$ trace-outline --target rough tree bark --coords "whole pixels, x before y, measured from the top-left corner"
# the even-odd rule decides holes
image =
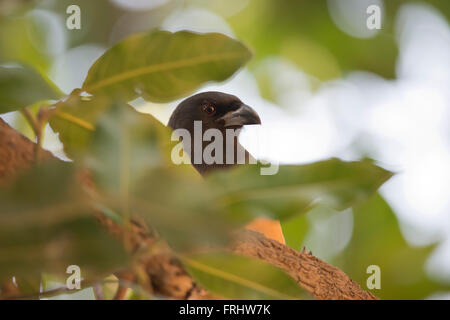
[[[229,250],[238,254],[263,260],[282,269],[295,279],[295,281],[316,299],[350,299],[373,300],[378,299],[374,295],[364,290],[343,272],[305,251],[299,252],[292,249],[259,233],[247,230],[239,233]],[[164,248],[156,253],[139,255],[139,270],[144,272],[135,273],[136,269],[130,270],[123,270],[118,273],[121,279],[132,282],[139,281],[141,285],[151,288],[154,294],[176,299],[211,299],[216,298],[194,282],[185,270],[181,262],[171,253],[170,248]],[[35,144],[13,129],[0,118],[0,184],[5,183],[17,173],[31,166],[34,162]],[[131,244],[133,252],[145,252],[150,250],[144,250],[158,241],[157,236],[139,223],[133,223],[132,228]],[[124,229],[104,216],[98,216],[99,220],[108,231],[119,237],[124,237]],[[49,151],[40,150],[40,159],[49,159],[54,157]]]

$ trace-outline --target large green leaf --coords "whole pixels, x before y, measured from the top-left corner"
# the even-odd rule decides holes
[[[339,265],[351,278],[365,287],[366,282],[370,274],[365,273],[369,265],[379,265],[381,272],[381,289],[371,290],[374,294],[383,299],[423,299],[434,292],[450,290],[450,284],[438,283],[431,280],[425,272],[425,263],[435,247],[434,245],[423,247],[411,247],[402,236],[396,216],[383,198],[377,194],[355,210],[354,219],[354,229],[351,241],[341,256],[337,258]]]
[[[227,240],[228,226],[218,208],[218,204],[214,203],[215,194],[190,165],[176,166],[170,159],[172,143],[170,130],[151,116],[139,113],[127,105],[114,105],[99,120],[92,138],[89,154],[85,162],[92,172],[97,186],[105,199],[105,204],[121,214],[123,219],[127,220],[134,214],[139,214],[153,227],[176,249],[185,249],[212,244],[222,244]]]
[[[243,219],[264,214],[271,215],[279,219],[285,219],[306,211],[316,204],[320,203],[340,210],[351,206],[365,200],[379,188],[385,181],[391,177],[392,173],[377,166],[368,160],[349,162],[342,161],[337,158],[305,165],[292,165],[280,166],[278,173],[274,175],[261,175],[259,166],[245,166],[234,170],[216,173],[207,178],[210,184],[222,187],[222,193],[218,200],[235,218]]]
[[[88,202],[84,197],[74,176],[75,171],[71,164],[51,161],[24,173],[14,181],[0,188],[0,279],[12,276],[21,276],[34,278],[43,272],[53,272],[64,275],[67,267],[74,264],[79,266],[84,277],[105,272],[109,272],[126,262],[126,256],[120,244],[107,234],[102,229],[94,217],[94,213]]]
[[[197,282],[211,292],[225,298],[232,299],[293,299],[304,298],[307,296],[303,289],[296,284],[293,279],[281,270],[277,268],[259,260],[244,257],[228,253],[204,253],[186,256],[182,259]]]
[[[57,99],[61,97],[62,95],[58,88],[47,79],[43,77],[40,73],[28,66],[12,67],[4,67],[0,66],[0,113],[4,113],[20,109],[33,104],[39,101],[46,100]]]
[[[173,33],[165,31],[153,31],[148,33],[136,34],[117,44],[96,61],[91,68],[83,85],[84,90],[93,94],[103,93],[111,97],[116,97],[129,101],[141,95],[145,98],[152,101],[170,101],[188,94],[196,89],[206,81],[223,81],[229,77],[249,60],[251,55],[248,49],[240,42],[218,33],[200,34],[184,31]]]

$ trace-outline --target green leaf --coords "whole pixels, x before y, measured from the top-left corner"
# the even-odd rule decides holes
[[[293,279],[281,270],[277,268],[259,260],[244,257],[228,253],[205,253],[186,256],[182,258],[188,269],[197,282],[211,292],[221,297],[232,299],[292,299],[305,298],[306,294],[301,287],[298,286]]]
[[[80,189],[78,181],[74,177],[75,172],[72,165],[58,161],[51,161],[28,171],[19,176],[16,180],[0,188],[0,279],[12,276],[35,278],[43,272],[52,272],[64,275],[67,267],[74,264],[80,266],[83,277],[111,271],[125,263],[127,258],[120,244],[116,241],[103,230],[94,217],[95,213]]]
[[[133,215],[141,215],[146,222],[157,230],[175,249],[183,250],[215,244],[224,244],[228,239],[229,225],[214,200],[216,195],[190,165],[176,166],[170,158],[171,149],[174,144],[171,140],[171,131],[150,115],[139,113],[127,105],[118,104],[113,106],[102,116],[92,137],[91,144],[85,163],[93,174],[96,185],[104,198],[104,205],[121,214],[123,221],[127,220]]]
[[[431,280],[425,272],[425,264],[436,245],[421,247],[411,247],[402,236],[396,216],[386,202],[380,195],[376,194],[365,203],[355,209],[354,218],[354,230],[350,244],[336,261],[341,261],[338,266],[354,280],[359,283],[366,289],[366,281],[371,274],[366,273],[367,266],[378,265],[381,271],[381,290],[375,289],[371,292],[383,299],[423,299],[437,291],[450,291],[450,284],[438,283]]]
[[[212,174],[208,179],[211,185],[221,186],[222,194],[219,200],[234,218],[243,220],[264,214],[273,216],[281,220],[286,219],[294,215],[308,211],[313,206],[319,203],[341,210],[365,200],[379,188],[392,174],[367,160],[355,162],[346,162],[335,158],[306,165],[292,165],[280,166],[277,175],[261,175],[259,166],[253,165],[240,167],[234,170]]]
[[[309,229],[309,223],[306,215],[298,215],[283,221],[281,223],[282,230],[286,245],[296,250],[300,250],[305,238],[307,233]]]
[[[142,214],[147,223],[155,228],[169,243],[173,248],[179,251],[184,251],[213,246],[223,246],[227,244],[230,238],[230,231],[237,228],[237,225],[227,218],[224,211],[215,200],[216,193],[206,185],[196,173],[181,167],[171,167],[171,168],[152,170],[142,177],[132,194],[130,204],[135,212]]]
[[[89,144],[89,151],[84,160],[88,168],[92,169],[98,187],[109,193],[117,195],[129,193],[131,189],[144,174],[149,170],[165,167],[172,163],[170,158],[172,142],[170,136],[170,130],[150,115],[137,112],[129,105],[122,103],[117,103],[110,106],[104,114],[98,119],[96,127]]]
[[[165,31],[153,31],[148,33],[136,34],[114,46],[98,59],[90,69],[82,88],[89,93],[96,94],[102,93],[108,96],[118,98],[129,101],[141,95],[146,99],[157,102],[164,102],[179,98],[192,92],[206,81],[222,81],[228,78],[248,61],[251,55],[248,49],[240,42],[218,33],[200,34],[184,31],[173,33]]]
[[[78,96],[76,93],[70,95],[67,100],[58,102],[52,116],[49,121],[51,127],[59,136],[60,141],[63,143],[65,153],[73,159],[80,158],[88,148],[93,131],[94,132],[96,123],[100,115],[111,105],[107,98],[103,97],[87,98]]]
[[[57,99],[59,99],[62,95],[58,88],[47,79],[43,77],[40,73],[28,66],[16,67],[4,67],[0,66],[0,113],[4,113],[17,110],[33,104],[39,101]]]

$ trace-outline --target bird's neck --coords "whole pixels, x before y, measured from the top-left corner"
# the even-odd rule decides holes
[[[230,168],[237,165],[248,164],[252,158],[248,151],[239,143],[238,139],[239,133],[232,135],[228,135],[224,132],[222,132],[222,139],[213,137],[208,141],[201,140],[191,137],[191,143],[189,155],[193,166],[202,174],[206,174],[216,169],[221,169]]]

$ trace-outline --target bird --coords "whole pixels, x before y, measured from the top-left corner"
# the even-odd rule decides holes
[[[233,95],[215,91],[209,91],[194,95],[182,101],[173,112],[167,125],[174,130],[181,129],[186,129],[189,133],[190,141],[183,141],[184,151],[188,154],[195,169],[202,175],[206,175],[218,169],[224,169],[233,167],[240,164],[248,163],[254,159],[248,151],[239,143],[238,138],[240,131],[244,125],[259,125],[261,122],[259,115],[250,107],[242,102],[239,98]],[[210,129],[217,129],[222,138],[218,143],[222,153],[216,156],[214,163],[209,163],[201,156],[194,162],[195,143],[202,143],[200,151],[202,156],[206,148],[211,142],[201,138],[201,142],[193,140],[198,136],[203,137],[205,132]],[[227,130],[232,130],[236,133],[231,137],[233,141],[227,141]],[[195,122],[201,123],[201,128],[195,128]],[[227,147],[227,142],[232,144],[233,149]],[[195,130],[201,130],[199,135],[195,135]],[[214,157],[217,150],[213,150]]]
[[[209,91],[196,94],[181,101],[172,113],[168,122],[168,126],[173,130],[178,130],[183,129],[188,131],[190,141],[183,141],[183,151],[187,153],[193,166],[202,176],[206,176],[218,170],[224,170],[238,166],[256,162],[253,156],[240,144],[238,139],[240,131],[244,126],[251,125],[260,125],[261,121],[259,116],[255,110],[241,101],[237,96],[217,91]],[[198,161],[194,161],[196,152],[194,147],[196,134],[195,130],[199,128],[196,122],[201,124],[201,138],[208,129],[214,129],[221,134],[223,138],[221,142],[222,154],[218,156],[219,161],[212,163],[205,161],[204,156],[198,157]],[[247,229],[263,233],[266,237],[285,243],[280,223],[279,221],[266,218],[257,218],[246,225]],[[232,129],[236,134],[232,136],[233,149],[227,147],[227,135],[226,131]],[[202,155],[205,150],[212,141],[205,141],[202,139],[200,151]],[[233,161],[227,161],[227,155]]]

